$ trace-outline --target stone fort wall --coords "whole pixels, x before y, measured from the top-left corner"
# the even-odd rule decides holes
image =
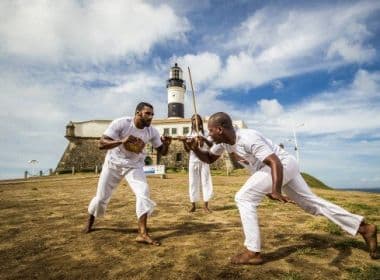
[[[88,138],[70,137],[69,142],[56,168],[55,172],[60,173],[72,172],[73,167],[76,172],[82,172],[93,171],[97,168],[100,172],[107,151],[98,149],[99,138]],[[182,170],[187,169],[188,165],[189,154],[184,150],[182,142],[178,141],[173,141],[170,146],[168,155],[158,158],[155,150],[149,145],[147,145],[147,155],[146,164],[164,164],[168,168],[178,170]],[[226,153],[223,156],[211,165],[211,169],[224,170],[230,169],[238,167],[237,163],[232,161]]]

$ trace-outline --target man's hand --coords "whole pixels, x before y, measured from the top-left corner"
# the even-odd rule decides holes
[[[186,141],[186,142],[192,150],[198,149],[202,147],[203,146],[205,142],[205,138],[202,136],[195,136],[197,137],[188,138]]]
[[[172,138],[169,136],[161,136],[161,140],[164,145],[169,146],[171,144]]]
[[[188,138],[184,141],[191,150],[195,150],[200,147],[200,142],[202,137],[198,136],[196,137]]]
[[[132,152],[137,153],[137,154],[142,152],[145,146],[145,144],[143,140],[139,138],[132,135],[130,135],[128,136],[122,140],[122,143],[125,149],[128,151]]]
[[[280,193],[276,192],[272,192],[272,193],[267,194],[268,197],[273,200],[277,200],[285,203],[294,203],[292,204],[296,203],[289,198],[290,197],[285,196]]]
[[[170,145],[172,140],[172,137],[163,135],[163,136],[160,137],[162,144],[162,145],[157,148],[156,149],[160,156],[164,156],[167,155],[169,148]]]
[[[184,149],[188,152],[191,150],[187,142],[188,137],[184,136],[178,136],[176,139],[182,142],[184,146]]]
[[[198,141],[197,139],[200,148],[203,147],[203,146],[205,142],[205,138],[202,136],[197,136]]]

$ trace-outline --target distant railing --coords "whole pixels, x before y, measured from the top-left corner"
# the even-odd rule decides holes
[[[50,176],[54,173],[52,168],[48,169],[42,170],[40,170],[36,173],[33,172],[33,173],[27,170],[24,171],[24,179],[30,178],[31,177],[35,177]]]
[[[78,172],[93,172],[98,175],[101,170],[102,166],[97,165],[93,168],[86,168],[76,169],[74,166],[69,169],[68,168],[64,169],[57,170],[55,173],[52,168],[45,170],[41,170],[36,173],[31,173],[30,171],[26,170],[24,172],[24,179],[35,177],[52,176],[50,175],[66,174],[70,173],[73,175]],[[165,165],[148,165],[144,166],[144,173],[148,175],[160,175],[162,179],[163,178],[166,178],[165,169]]]

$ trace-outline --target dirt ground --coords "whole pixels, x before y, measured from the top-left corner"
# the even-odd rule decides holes
[[[189,206],[186,174],[169,174],[167,179],[149,178],[152,198],[158,205],[148,223],[151,234],[163,243],[159,248],[134,242],[137,230],[134,195],[125,182],[121,183],[111,200],[105,217],[96,221],[95,230],[89,234],[81,233],[87,217],[87,206],[96,190],[97,177],[90,175],[62,175],[40,180],[31,179],[26,182],[0,182],[0,279],[372,279],[380,279],[380,260],[371,260],[360,236],[352,237],[322,217],[314,217],[305,213],[295,205],[277,203],[265,199],[259,209],[259,214],[265,263],[260,266],[237,266],[229,264],[229,257],[243,249],[243,235],[238,211],[234,202],[234,195],[247,178],[246,174],[236,174],[232,176],[213,176],[215,197],[210,203],[213,211],[210,215],[200,209],[191,214],[187,212]],[[365,215],[369,221],[380,225],[380,194],[315,189],[316,194],[358,214]]]

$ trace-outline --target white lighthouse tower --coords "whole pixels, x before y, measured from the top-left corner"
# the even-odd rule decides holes
[[[183,79],[183,73],[181,68],[176,63],[170,70],[169,78],[167,81],[168,106],[168,118],[184,118],[184,97],[186,89],[185,81]]]

